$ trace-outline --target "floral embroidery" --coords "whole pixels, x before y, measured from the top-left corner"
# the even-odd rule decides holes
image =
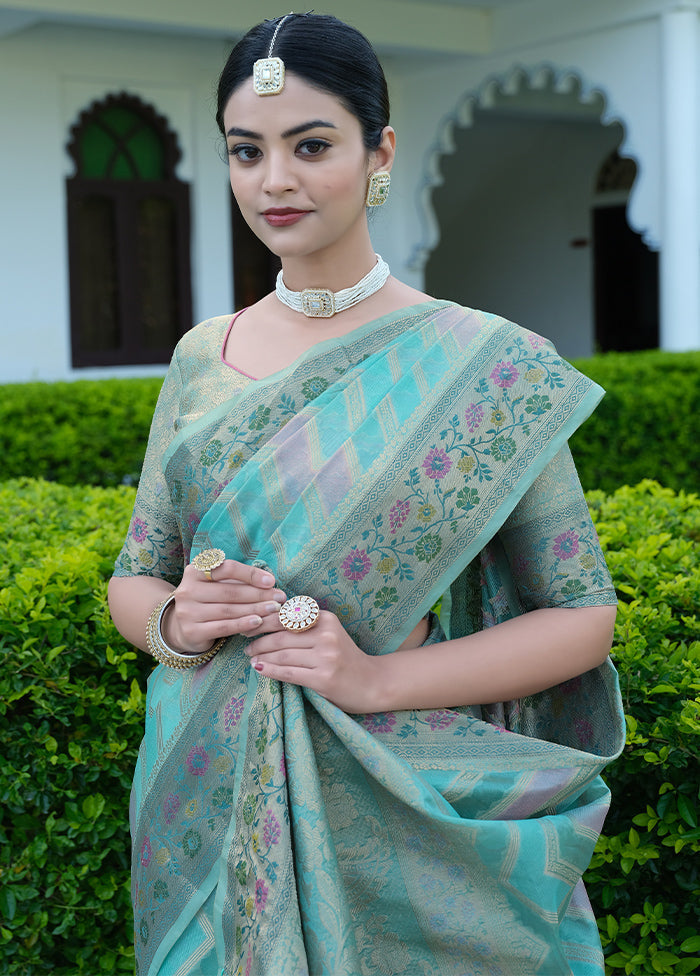
[[[215,806],[221,808],[227,807],[233,802],[233,791],[231,788],[219,787],[213,791],[212,797],[212,801]]]
[[[444,450],[433,447],[428,454],[422,463],[423,468],[430,479],[442,479],[448,474],[452,466],[452,462]]]
[[[248,426],[253,430],[261,430],[269,424],[271,411],[270,407],[261,404],[257,407],[255,412],[250,417],[248,421]]]
[[[541,416],[552,407],[551,401],[547,395],[542,395],[536,394],[526,400],[526,412],[535,416]]]
[[[162,880],[157,880],[154,884],[154,897],[159,901],[163,901],[170,896],[166,882]]]
[[[516,454],[517,446],[513,438],[504,436],[499,436],[493,442],[491,446],[491,455],[496,461],[505,462],[511,459]]]
[[[221,456],[223,449],[223,444],[221,440],[215,439],[210,441],[200,455],[199,462],[202,466],[208,466],[215,463]]]
[[[152,852],[150,841],[148,837],[144,841],[141,849],[140,856],[141,864],[145,867],[150,863]]]
[[[477,490],[473,488],[463,488],[458,493],[456,497],[456,503],[457,507],[465,511],[469,511],[478,505],[480,500]]]
[[[490,374],[490,378],[501,388],[509,388],[514,384],[520,374],[510,361],[502,361],[498,363]]]
[[[350,553],[345,559],[342,564],[342,569],[346,578],[357,581],[362,580],[367,574],[371,567],[371,562],[368,557],[366,551],[355,548]]]
[[[236,726],[240,719],[244,709],[245,703],[245,696],[231,699],[224,708],[224,727],[227,732]]]
[[[387,610],[394,604],[398,602],[398,593],[395,587],[383,587],[378,590],[374,602],[375,608],[379,610]]]
[[[263,880],[257,879],[255,887],[255,906],[258,911],[263,911],[267,900],[268,893],[268,889]]]
[[[201,848],[202,844],[202,838],[198,831],[192,829],[188,829],[185,834],[182,840],[182,847],[185,854],[191,858],[195,857]]]
[[[457,468],[463,473],[468,475],[474,468],[476,463],[473,457],[465,455],[458,460],[457,464]]]
[[[281,827],[275,815],[272,811],[268,810],[265,816],[263,828],[263,841],[267,847],[277,844],[281,835]]]
[[[186,759],[186,765],[189,772],[195,776],[203,776],[209,766],[209,757],[204,747],[195,744],[191,749]]]
[[[390,510],[389,517],[391,531],[394,533],[403,525],[408,515],[410,506],[408,501],[397,500]]]
[[[397,562],[395,558],[390,556],[391,557],[385,557],[377,562],[377,569],[379,573],[386,575],[396,568]]]
[[[506,423],[507,417],[503,410],[497,407],[492,410],[491,415],[491,422],[497,427],[499,427]]]
[[[329,385],[328,381],[322,377],[314,377],[307,380],[303,383],[301,388],[304,396],[309,400],[315,399],[317,397],[327,389]]]
[[[466,425],[470,433],[472,433],[480,426],[483,421],[484,415],[484,411],[482,406],[472,402],[467,409],[465,415]]]
[[[392,712],[373,713],[363,716],[362,723],[367,730],[371,733],[387,733],[392,731],[393,727],[396,723],[396,715]]]
[[[439,709],[429,714],[426,720],[429,726],[433,731],[445,729],[455,721],[456,717],[456,713],[443,709]]]
[[[426,524],[431,523],[436,515],[436,510],[434,506],[428,503],[424,503],[419,509],[416,516],[419,521]]]
[[[438,555],[442,547],[442,541],[440,537],[437,533],[428,533],[417,542],[415,548],[415,554],[418,560],[428,563]]]
[[[163,812],[165,821],[167,824],[171,824],[177,815],[180,805],[180,799],[178,794],[170,793],[163,803]]]
[[[557,557],[562,560],[567,560],[578,554],[579,550],[579,536],[571,530],[567,530],[555,538],[552,550]]]
[[[137,543],[143,543],[147,537],[147,524],[141,519],[136,516],[133,520],[131,530],[131,534]]]
[[[244,462],[244,453],[240,450],[234,450],[230,455],[227,463],[230,470],[235,470],[242,466]]]

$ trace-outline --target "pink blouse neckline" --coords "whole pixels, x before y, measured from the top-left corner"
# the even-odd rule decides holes
[[[249,379],[257,381],[257,378],[239,368],[226,360],[224,354],[231,330],[238,317],[248,309],[244,308],[235,313],[232,318],[226,331],[221,348],[220,355],[220,359],[222,364]]]

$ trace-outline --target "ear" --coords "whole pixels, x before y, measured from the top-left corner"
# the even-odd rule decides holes
[[[395,130],[390,126],[386,126],[382,131],[381,140],[379,146],[370,153],[369,170],[370,173],[381,171],[384,172],[389,172],[392,168],[395,155],[396,139]]]

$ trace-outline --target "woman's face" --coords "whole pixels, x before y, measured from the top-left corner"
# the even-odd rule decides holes
[[[330,248],[351,246],[366,225],[365,200],[367,177],[373,169],[373,154],[364,147],[359,121],[332,95],[315,88],[288,72],[283,91],[277,95],[262,97],[254,93],[252,79],[239,87],[229,99],[223,115],[229,161],[231,187],[244,217],[254,232],[272,252],[283,258],[318,255]]]

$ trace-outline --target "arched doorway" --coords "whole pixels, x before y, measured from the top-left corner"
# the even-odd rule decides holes
[[[531,84],[522,72],[504,86],[489,85],[481,99],[475,99],[465,122],[452,130],[454,153],[440,157],[442,185],[433,188],[431,202],[440,237],[425,268],[426,291],[470,306],[495,311],[553,339],[561,353],[569,357],[590,355],[596,348],[594,282],[594,232],[592,216],[597,176],[603,161],[620,148],[625,133],[619,123],[602,124],[605,102],[601,93],[582,94],[580,81],[570,76],[563,85],[552,73],[538,73]]]
[[[136,97],[122,92],[90,105],[72,128],[68,150],[75,164],[75,173],[67,181],[72,363],[74,367],[168,362],[177,339],[192,325],[190,265],[189,185],[176,178],[175,168],[181,154],[175,133],[171,131],[165,119]]]
[[[597,176],[593,216],[593,239],[596,348],[602,351],[627,351],[657,348],[659,340],[659,300],[658,253],[651,251],[639,235],[630,228],[626,218],[626,206],[638,170],[634,160],[622,157],[614,150],[604,161]]]

